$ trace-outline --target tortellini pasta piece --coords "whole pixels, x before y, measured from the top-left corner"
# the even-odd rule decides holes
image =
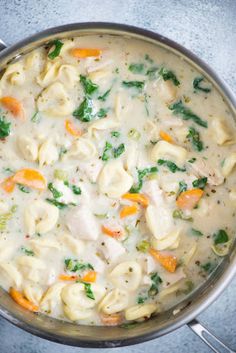
[[[22,62],[17,62],[8,66],[6,70],[1,79],[0,84],[3,87],[8,83],[12,85],[21,86],[25,81],[25,76],[24,67]]]
[[[38,157],[38,144],[36,140],[36,139],[26,135],[20,135],[17,140],[17,144],[20,151],[24,159],[31,162],[36,161]]]
[[[17,287],[20,287],[22,283],[22,276],[14,264],[10,263],[0,263],[0,271],[1,275],[7,283],[8,285],[8,287],[13,285]]]
[[[32,248],[36,255],[40,256],[46,254],[48,251],[53,250],[58,250],[58,252],[61,248],[59,243],[56,239],[48,238],[48,237],[46,238],[34,239],[30,241],[30,244]]]
[[[85,283],[76,283],[67,285],[62,289],[61,294],[61,298],[63,302],[64,306],[63,307],[65,314],[70,320],[75,321],[81,319],[85,319],[89,317],[92,313],[92,309],[100,300],[103,296],[105,292],[104,288],[97,284],[90,285],[95,299],[88,298],[86,294]]]
[[[66,285],[63,283],[60,282],[56,283],[50,287],[48,289],[44,295],[43,296],[40,303],[40,308],[45,312],[53,312],[53,311],[61,302],[61,292],[64,286]]]
[[[106,130],[119,127],[120,126],[120,122],[119,121],[114,119],[114,118],[107,117],[99,120],[97,120],[89,126],[88,131],[88,132],[90,136],[94,136],[98,138],[97,134],[96,136],[96,131],[99,130]]]
[[[43,48],[39,48],[39,49],[33,51],[27,55],[26,54],[25,61],[25,71],[32,70],[34,71],[34,73],[38,73],[44,61],[44,53]]]
[[[46,202],[41,200],[37,200],[32,202],[25,208],[24,216],[24,220],[27,233],[31,235],[38,233],[43,234],[48,232],[53,229],[57,222],[59,215],[59,211],[57,207]]]
[[[65,116],[69,115],[73,112],[74,108],[74,104],[72,100],[68,94],[67,93],[62,83],[58,82],[55,82],[43,90],[39,97],[37,101],[37,106],[39,111],[50,115],[57,116]]]
[[[173,249],[177,248],[179,244],[180,234],[180,229],[177,229],[172,231],[164,237],[165,238],[159,239],[153,238],[152,242],[152,246],[156,249],[158,250]]]
[[[172,101],[176,98],[177,88],[172,82],[171,80],[163,81],[165,80],[160,80],[160,81],[158,84],[157,93],[158,95],[161,99],[163,101],[166,103],[170,103]]]
[[[222,119],[214,119],[212,122],[212,136],[218,145],[222,145],[235,143],[235,138],[232,133],[229,126],[227,125],[227,121],[226,121]]]
[[[64,246],[66,246],[73,254],[77,256],[82,254],[84,252],[85,246],[84,242],[81,240],[75,238],[69,234],[68,233],[64,233],[60,238],[60,239]]]
[[[133,261],[126,261],[119,264],[110,272],[109,277],[112,282],[115,285],[119,288],[121,288],[128,291],[135,291],[138,287],[141,281],[142,277],[142,271],[141,267],[137,262]]]
[[[47,269],[45,263],[41,260],[35,257],[25,255],[27,256],[20,256],[17,260],[18,265],[25,278],[29,279],[33,282],[39,282],[42,278],[43,270]]]
[[[228,177],[232,172],[236,165],[236,152],[232,153],[224,160],[224,162],[222,168],[222,173],[224,177]]]
[[[197,250],[197,243],[195,242],[189,250],[182,258],[182,263],[187,266],[188,266],[188,265],[194,256]]]
[[[153,162],[157,162],[160,159],[165,159],[174,161],[177,165],[182,165],[185,163],[187,156],[187,151],[184,147],[177,146],[165,141],[159,141],[152,149],[150,155],[150,157]]]
[[[46,87],[53,82],[57,80],[57,81],[61,81],[65,86],[71,87],[79,80],[79,76],[77,71],[75,67],[72,65],[66,64],[62,64],[61,66],[60,60],[55,61],[55,60],[52,62],[48,61],[46,64],[44,69],[37,78],[37,83],[42,87]]]
[[[39,149],[38,155],[39,165],[41,166],[48,165],[52,165],[58,160],[59,156],[58,148],[52,138],[49,138],[43,142]]]
[[[162,207],[158,206],[149,205],[146,210],[145,215],[147,225],[150,231],[157,240],[163,240],[168,234],[172,230],[173,224],[172,212],[170,209],[163,206]]]
[[[76,140],[73,142],[71,147],[66,156],[71,157],[73,157],[83,161],[86,161],[92,159],[97,155],[97,151],[95,146],[94,143],[87,138],[85,138],[81,137],[80,139]]]
[[[106,194],[112,198],[117,198],[121,196],[125,193],[129,191],[133,183],[133,179],[130,174],[126,172],[121,161],[117,160],[118,161],[110,161],[106,163],[98,177],[98,185],[100,192]]]
[[[72,88],[79,79],[79,75],[76,69],[73,65],[65,64],[64,64],[60,66],[58,72],[58,80],[60,80],[64,85]]]
[[[38,305],[43,295],[43,291],[42,287],[41,287],[34,283],[28,283],[24,286],[23,290],[24,296],[31,302],[37,305]]]
[[[100,310],[104,313],[109,315],[112,314],[117,313],[127,308],[129,301],[128,296],[129,294],[125,291],[117,288],[112,290],[108,293],[106,295],[99,304],[99,310]]]
[[[149,303],[151,304],[145,304],[132,306],[125,310],[125,319],[130,321],[135,320],[137,320],[143,318],[149,318],[156,310],[157,312],[157,305],[153,304]]]
[[[52,61],[54,62],[48,61],[47,61],[43,71],[39,74],[36,78],[37,83],[42,87],[46,87],[50,84],[55,81],[58,75],[58,71],[60,66],[60,62],[57,60]]]

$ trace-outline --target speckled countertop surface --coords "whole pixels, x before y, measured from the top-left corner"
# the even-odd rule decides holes
[[[236,0],[107,0],[0,0],[0,37],[10,45],[25,37],[50,27],[68,23],[91,21],[104,21],[125,23],[147,28],[160,33],[182,44],[195,53],[212,66],[227,83],[236,95]],[[199,319],[209,328],[236,351],[236,277],[229,286],[213,305],[200,315]],[[63,346],[37,338],[13,326],[4,320],[0,318],[0,353],[7,353],[69,353],[90,352],[99,353],[99,350],[82,349]],[[148,352],[163,353],[208,353],[213,352],[185,326],[178,330],[157,340],[130,347],[113,349],[112,352],[144,353]],[[106,353],[112,353],[109,348]]]

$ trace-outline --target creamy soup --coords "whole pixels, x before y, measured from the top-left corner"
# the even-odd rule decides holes
[[[228,253],[234,237],[235,221],[236,189],[234,168],[236,163],[235,130],[233,119],[228,107],[212,83],[182,59],[164,49],[138,40],[105,35],[79,37],[66,40],[56,40],[29,53],[7,67],[0,81],[0,284],[18,304],[29,310],[80,324],[99,325],[118,325],[132,321],[146,319],[176,305],[206,280]]]

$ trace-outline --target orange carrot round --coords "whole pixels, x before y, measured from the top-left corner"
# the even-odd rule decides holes
[[[58,280],[67,281],[74,281],[79,279],[79,277],[75,275],[60,274],[58,278],[60,279]]]
[[[12,179],[12,177],[8,177],[8,178],[4,180],[1,184],[1,186],[7,193],[11,193],[13,192],[15,187],[15,183]]]
[[[73,57],[80,58],[94,57],[98,57],[100,56],[102,51],[100,49],[94,48],[72,48],[70,52]]]
[[[80,130],[75,127],[71,121],[67,119],[66,121],[65,119],[65,127],[68,133],[73,136],[76,137],[80,137],[82,133],[81,132]]]
[[[46,185],[47,185],[45,177],[38,171],[33,169],[24,169],[17,171],[12,177],[12,181],[18,184],[22,184],[22,185],[42,191],[46,189]]]
[[[9,291],[9,293],[13,300],[18,304],[24,308],[28,310],[33,312],[37,312],[39,311],[39,307],[36,305],[32,303],[24,297],[22,293],[21,293],[15,289],[11,287]]]
[[[175,256],[169,255],[164,254],[150,247],[149,252],[153,257],[153,258],[161,264],[167,271],[172,273],[175,272],[177,264],[177,260]]]
[[[204,193],[205,192],[201,189],[192,189],[183,192],[180,194],[176,201],[177,206],[181,209],[186,210],[191,210],[197,205]]]
[[[110,315],[100,314],[101,321],[104,325],[109,326],[116,326],[120,324],[121,324],[122,320],[122,316],[119,314],[114,314]]]
[[[120,218],[124,218],[135,214],[138,212],[138,205],[134,203],[134,204],[129,206],[129,205],[124,206],[121,210],[120,213]]]
[[[1,98],[0,97],[0,102],[3,106],[4,107],[11,112],[14,117],[24,120],[25,118],[24,110],[21,102],[15,98],[10,96],[5,96]]]
[[[173,143],[174,141],[172,137],[167,133],[165,131],[161,130],[159,134],[162,140],[164,140],[170,143]]]
[[[147,207],[149,205],[149,201],[148,197],[143,194],[135,193],[127,193],[121,196],[123,197],[121,198],[125,199],[135,202],[136,202],[142,205],[143,207]]]
[[[108,227],[107,227],[103,225],[102,226],[102,232],[107,235],[114,238],[120,238],[123,234],[124,233],[120,230],[113,230]]]
[[[96,281],[97,276],[97,272],[95,271],[90,271],[88,272],[82,277],[82,281],[87,282],[88,282],[92,283]]]

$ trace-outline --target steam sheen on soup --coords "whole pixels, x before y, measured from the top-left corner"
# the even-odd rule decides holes
[[[234,237],[236,196],[235,174],[236,156],[233,118],[228,107],[212,83],[184,60],[166,50],[140,40],[105,35],[101,36],[86,36],[64,40],[56,40],[25,55],[6,67],[0,81],[0,284],[18,304],[29,310],[81,324],[98,325],[119,325],[123,323],[147,318],[173,307],[204,282],[209,275],[228,253]]]

